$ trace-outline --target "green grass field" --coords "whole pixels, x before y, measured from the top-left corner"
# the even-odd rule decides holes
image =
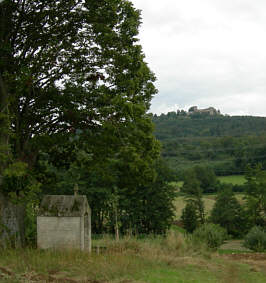
[[[236,185],[243,185],[246,181],[244,175],[232,175],[228,176],[221,176],[217,178],[219,179],[221,183],[226,183]]]
[[[244,175],[231,175],[227,176],[219,176],[217,177],[220,182],[223,183],[231,184],[236,185],[243,185],[246,181]],[[170,182],[169,184],[174,187],[178,190],[182,187],[184,183],[183,181],[178,181],[180,182]]]

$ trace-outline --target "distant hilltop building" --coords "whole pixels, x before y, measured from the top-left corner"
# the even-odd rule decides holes
[[[212,116],[217,115],[221,115],[220,110],[216,110],[215,108],[211,107],[204,109],[198,109],[198,107],[197,106],[193,106],[189,108],[188,113],[190,115],[197,113],[203,114],[204,113],[205,113]]]

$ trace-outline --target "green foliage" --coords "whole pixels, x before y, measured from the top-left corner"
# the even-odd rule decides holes
[[[211,212],[210,221],[213,223],[218,224],[226,229],[229,234],[235,237],[240,237],[246,232],[247,226],[247,219],[246,214],[243,208],[235,197],[232,191],[230,186],[229,186],[218,193],[214,206]]]
[[[24,221],[25,229],[24,234],[25,232],[25,244],[28,246],[36,247],[37,239],[37,215],[39,204],[39,199],[37,198],[27,201],[25,207],[25,217]]]
[[[197,179],[197,181],[203,193],[212,193],[216,192],[219,186],[219,183],[217,178],[213,170],[213,169],[207,167],[201,166],[197,166],[185,171],[183,176],[184,182],[183,188],[186,192],[188,184],[189,183],[191,182],[191,176],[193,179]]]
[[[135,123],[137,119],[143,121],[142,117],[147,113],[152,96],[157,92],[152,82],[156,79],[145,62],[141,46],[137,44],[138,28],[140,24],[140,14],[129,1],[69,1],[63,4],[59,2],[27,1],[15,3],[5,1],[1,3],[1,16],[2,22],[0,34],[6,40],[1,40],[0,56],[1,68],[1,81],[5,86],[9,110],[9,117],[14,135],[11,141],[14,155],[18,159],[26,161],[29,165],[34,165],[40,149],[44,151],[52,145],[65,142],[74,131],[81,129],[93,132],[95,139],[103,131],[111,131],[117,135],[120,127],[124,127],[128,130],[128,124]]]
[[[155,159],[159,151],[159,146],[152,136],[150,131],[150,137],[146,138],[148,128],[146,126],[145,131],[145,136],[142,130],[134,129],[129,134],[134,134],[134,138],[130,136],[127,132],[120,132],[120,140],[124,134],[128,141],[122,146],[112,149],[112,145],[107,138],[105,147],[110,150],[92,155],[88,153],[88,143],[81,140],[71,141],[68,147],[53,148],[50,152],[40,156],[38,169],[40,181],[42,180],[43,186],[42,188],[44,193],[55,193],[59,191],[63,194],[73,194],[73,185],[78,182],[81,194],[85,194],[93,211],[92,218],[93,229],[95,233],[114,233],[114,227],[119,226],[120,233],[164,233],[168,229],[172,222],[174,211],[172,201],[176,195],[176,191],[174,187],[167,184],[175,178],[165,164],[160,160]],[[99,143],[104,144],[105,141],[104,136],[94,141],[94,147]],[[72,151],[68,151],[71,144],[77,144]],[[139,134],[143,138],[136,138]],[[59,163],[58,160],[63,160],[63,163]],[[60,159],[56,156],[61,155]],[[131,146],[128,142],[132,142]]]
[[[205,223],[195,230],[192,235],[194,243],[202,243],[206,244],[209,248],[216,249],[226,240],[227,236],[226,230],[219,225],[210,223]]]
[[[159,116],[153,116],[153,121],[155,124],[155,135],[163,143],[163,156],[171,168],[181,177],[185,170],[197,164],[210,167],[215,171],[216,175],[224,176],[222,175],[243,174],[248,163],[253,164],[260,162],[263,164],[263,168],[266,168],[266,149],[265,145],[266,139],[265,124],[266,126],[266,117],[260,117],[234,116],[233,117],[221,116],[212,116],[204,118],[199,118],[188,116],[181,116],[171,112],[166,115],[162,114]]]
[[[27,164],[20,161],[13,163],[9,165],[10,166],[6,168],[3,173],[5,174],[3,175],[9,178],[12,178],[21,177],[25,176],[27,171]]]
[[[17,162],[10,163],[8,167],[3,171],[3,180],[2,191],[9,195],[10,199],[14,202],[27,203],[27,201],[31,201],[37,198],[37,197],[40,192],[40,186],[41,184],[37,181],[26,163],[19,161]]]
[[[153,135],[153,125],[148,111],[152,97],[157,91],[153,84],[155,77],[144,60],[144,55],[137,38],[140,21],[140,11],[135,9],[130,1],[119,0],[101,1],[69,1],[65,2],[27,1],[12,3],[5,1],[0,4],[1,25],[0,34],[6,40],[0,40],[0,78],[7,91],[1,92],[0,99],[6,94],[9,113],[11,135],[9,141],[14,159],[25,162],[29,167],[14,165],[6,170],[5,185],[6,192],[18,196],[28,195],[33,188],[32,183],[40,184],[41,194],[72,194],[75,182],[79,185],[80,193],[86,195],[93,212],[93,229],[96,233],[113,232],[115,225],[123,232],[130,230],[136,233],[164,233],[171,223],[173,215],[172,199],[176,196],[173,188],[166,183],[172,180],[159,160],[160,145]],[[29,199],[28,213],[31,229],[28,233],[30,238],[34,238],[34,225],[32,221],[35,210],[34,204],[30,205],[33,197]],[[11,176],[18,171],[23,173]]]
[[[182,192],[186,194],[185,195],[186,201],[192,203],[196,210],[197,214],[198,221],[202,224],[205,222],[205,217],[204,204],[202,198],[202,189],[200,185],[200,181],[197,178],[196,172],[193,170],[189,170],[191,171],[187,171],[182,189]]]
[[[248,248],[257,252],[262,252],[266,251],[266,230],[258,226],[254,226],[245,237],[244,240],[244,246]]]
[[[206,167],[199,166],[195,166],[194,169],[195,172],[197,177],[200,182],[200,185],[203,191],[203,193],[211,193],[216,192],[217,188],[216,190],[217,182],[218,184],[217,178],[213,170],[213,169]]]
[[[185,207],[182,211],[181,219],[183,226],[187,232],[191,233],[198,227],[199,223],[199,221],[197,213],[197,208],[193,202],[187,202],[186,206]]]
[[[9,128],[9,122],[8,115],[4,112],[6,111],[1,111],[2,106],[0,100],[0,174],[1,176],[2,172],[10,160],[10,146],[8,142],[8,137],[10,133]]]
[[[3,180],[2,191],[8,195],[10,201],[14,203],[18,204],[25,209],[25,214],[24,223],[25,227],[23,227],[25,239],[26,244],[35,246],[37,235],[37,228],[36,223],[37,209],[39,204],[39,200],[40,190],[41,184],[38,182],[26,163],[19,161],[17,162],[10,163],[8,167],[6,167],[3,173]]]
[[[145,188],[142,188],[146,191],[145,196],[144,208],[142,217],[144,220],[142,224],[137,227],[143,227],[142,233],[146,233],[163,234],[169,229],[173,221],[175,207],[174,209],[173,202],[177,195],[177,190],[172,186],[168,183],[173,180],[174,177],[171,170],[169,168],[162,159],[158,159],[155,165],[156,178]]]
[[[246,184],[245,197],[247,209],[251,226],[258,225],[265,225],[266,221],[266,171],[261,170],[263,165],[259,164],[254,167],[247,167],[247,173],[245,177],[247,181]]]
[[[246,181],[244,175],[231,175],[227,176],[219,176],[218,179],[221,183],[223,183],[235,185],[244,185],[244,184]]]
[[[244,192],[246,185],[245,187],[246,180],[244,175],[231,175],[227,176],[220,176],[219,175],[218,180],[220,183],[218,187],[218,190],[221,190],[225,187],[231,186],[233,192]]]

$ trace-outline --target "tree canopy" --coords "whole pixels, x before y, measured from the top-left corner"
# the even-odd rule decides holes
[[[9,108],[10,125],[15,136],[14,141],[14,152],[15,156],[22,159],[35,151],[38,147],[40,138],[46,138],[84,128],[94,130],[101,128],[106,124],[111,125],[122,124],[144,114],[148,108],[152,96],[156,91],[153,85],[154,76],[144,61],[144,55],[141,48],[137,43],[138,28],[140,23],[140,16],[139,11],[134,9],[129,1],[55,1],[15,1],[5,0],[0,4],[1,26],[0,67],[1,91],[0,108],[3,114]]]
[[[224,175],[241,174],[245,173],[247,164],[255,165],[260,162],[265,170],[266,166],[266,146],[265,148],[266,136],[265,128],[266,124],[266,117],[241,116],[203,115],[199,112],[199,116],[189,115],[178,110],[177,112],[171,112],[158,116],[153,114],[153,121],[155,125],[155,135],[161,141],[163,146],[162,155],[170,167],[176,171],[177,175],[182,176],[186,169],[193,167],[197,165],[210,167],[214,170],[216,175]]]
[[[244,210],[234,195],[229,185],[219,192],[216,198],[216,201],[213,208],[212,207],[210,219],[212,223],[218,224],[226,229],[229,234],[235,237],[241,236],[246,232],[247,228],[247,218]]]
[[[262,168],[262,164],[258,164],[253,167],[249,166],[245,177],[247,181],[246,184],[245,196],[248,215],[249,217],[250,224],[254,226],[257,225],[265,226],[266,220],[266,172]]]

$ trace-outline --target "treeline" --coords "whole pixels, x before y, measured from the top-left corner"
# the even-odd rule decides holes
[[[245,184],[230,184],[221,182],[216,175],[213,169],[209,167],[206,167],[197,165],[184,171],[183,178],[183,184],[181,188],[180,189],[181,192],[186,191],[187,183],[191,187],[196,187],[198,186],[203,194],[210,194],[217,193],[221,191],[226,188],[230,188],[233,192],[244,192],[246,188]]]
[[[155,135],[163,143],[163,157],[172,169],[182,175],[185,169],[198,165],[208,166],[212,168],[217,175],[223,175],[240,174],[244,173],[247,165],[252,164],[262,163],[264,169],[266,164],[266,118],[262,117],[240,116],[233,116],[233,117],[218,115],[212,116],[198,113],[195,115],[180,115],[180,113],[170,112],[168,114],[154,115],[153,120],[155,127]]]
[[[197,113],[183,116],[175,112],[168,112],[167,114],[153,115],[153,120],[156,126],[156,136],[161,140],[167,139],[170,137],[193,137],[197,136],[204,137],[234,136],[253,135],[261,135],[262,133],[266,133],[266,117],[240,116],[236,116],[210,115],[206,113]]]

